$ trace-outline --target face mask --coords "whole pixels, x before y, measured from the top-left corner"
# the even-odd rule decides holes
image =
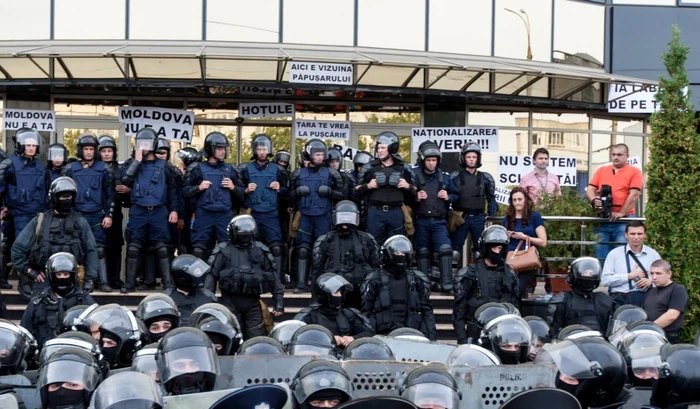
[[[165,332],[157,333],[149,333],[150,342],[152,343],[156,343],[160,341],[169,331],[163,331]]]
[[[173,380],[173,394],[176,395],[189,394],[203,392],[207,391],[204,386],[206,378],[206,374],[203,372],[196,372],[194,373],[189,373],[177,376]]]
[[[486,252],[486,259],[490,261],[493,264],[498,265],[502,265],[504,264],[505,256],[503,249],[502,249],[500,253],[495,253],[490,249],[489,248]]]
[[[578,398],[577,393],[579,389],[580,384],[578,385],[572,385],[565,382],[559,379],[558,375],[557,373],[557,378],[555,382],[555,387],[558,389],[568,392],[574,396]]]
[[[84,390],[73,390],[60,387],[58,390],[47,393],[47,409],[64,408],[69,408],[73,409],[84,408]]]
[[[498,354],[501,360],[502,364],[507,365],[515,365],[521,363],[519,359],[521,354],[520,355],[520,351],[508,351],[500,350]]]
[[[104,361],[110,363],[110,364],[114,364],[116,360],[117,347],[116,346],[114,347],[107,347],[109,348],[103,347],[101,349],[101,353],[102,351]]]
[[[336,309],[340,309],[342,305],[342,296],[338,297],[334,296],[330,296],[329,299],[329,306]]]
[[[57,206],[56,210],[60,213],[58,214],[66,215],[70,213],[73,207],[73,205],[72,200],[59,200]]]
[[[59,279],[52,276],[51,285],[52,288],[57,295],[64,296],[71,292],[74,287],[74,282],[72,277]]]
[[[392,276],[397,277],[401,277],[405,273],[405,269],[406,268],[397,266],[391,265],[393,266],[387,266],[386,268],[387,270]]]

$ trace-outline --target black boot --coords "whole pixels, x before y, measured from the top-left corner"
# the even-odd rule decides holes
[[[0,289],[12,289],[13,287],[7,280],[7,275],[8,269],[7,265],[9,258],[4,252],[0,252]]]
[[[453,257],[452,253],[452,249],[449,245],[444,245],[440,247],[439,258],[439,268],[440,274],[441,288],[443,293],[451,294],[453,290],[452,263]]]
[[[422,248],[417,251],[417,259],[416,261],[417,265],[417,269],[430,278],[431,268],[431,262],[428,249]]]
[[[139,254],[140,248],[133,248],[129,247],[127,251],[127,257],[125,261],[125,282],[124,286],[120,290],[121,293],[128,293],[133,292],[136,288],[136,273],[138,269],[139,265]]]
[[[107,272],[106,252],[104,247],[100,246],[97,250],[98,254],[98,263],[99,261],[98,270],[98,277],[99,287],[101,291],[106,292],[112,292],[113,290],[109,284]]]
[[[174,288],[174,284],[172,283],[170,271],[171,264],[169,256],[167,247],[160,247],[156,250],[158,265],[160,271],[162,284],[164,289]]]
[[[310,252],[307,247],[301,247],[298,249],[297,272],[297,283],[296,287],[293,292],[297,294],[306,292],[307,287],[308,267],[309,267],[308,263]]]

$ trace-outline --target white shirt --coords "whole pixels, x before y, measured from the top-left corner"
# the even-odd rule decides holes
[[[630,290],[630,280],[626,277],[634,268],[637,263],[631,255],[627,255],[627,252],[631,250],[628,243],[627,245],[613,249],[608,255],[605,261],[601,281],[601,285],[609,287],[609,292],[613,293],[617,292],[622,293],[627,293],[631,291],[640,291],[633,280],[631,281],[632,289]],[[651,264],[655,261],[661,259],[659,253],[650,247],[643,245],[640,253],[634,253],[637,258],[646,272],[649,273]],[[629,259],[629,268],[627,263]]]

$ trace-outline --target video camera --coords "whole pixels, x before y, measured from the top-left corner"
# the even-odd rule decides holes
[[[602,185],[600,193],[600,200],[602,204],[600,208],[597,209],[600,217],[605,218],[609,218],[612,213],[613,202],[612,204],[612,190],[610,185]]]

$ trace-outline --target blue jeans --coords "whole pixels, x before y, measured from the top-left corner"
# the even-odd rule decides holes
[[[625,232],[627,223],[623,222],[618,222],[614,223],[600,223],[594,230],[596,236],[596,240],[600,242],[618,242],[625,243],[626,241]],[[623,244],[597,244],[595,250],[595,256],[603,263],[610,251],[615,248]],[[636,217],[634,214],[627,216],[628,217]]]

